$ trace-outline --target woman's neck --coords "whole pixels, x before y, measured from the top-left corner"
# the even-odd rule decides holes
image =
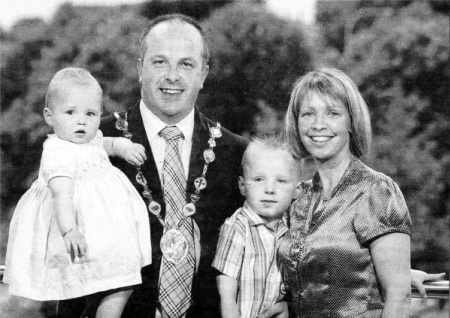
[[[337,186],[350,163],[352,157],[351,153],[340,158],[334,158],[324,161],[315,160],[321,183],[323,191],[322,194],[322,198],[329,198],[331,195],[335,187]]]

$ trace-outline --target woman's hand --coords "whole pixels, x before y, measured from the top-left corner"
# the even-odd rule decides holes
[[[436,281],[443,280],[445,276],[445,273],[433,274],[429,274],[425,272],[419,270],[415,270],[411,269],[411,286],[415,287],[423,298],[427,298],[427,296],[425,288],[423,284],[424,282],[429,281]]]
[[[78,229],[79,228],[74,228],[65,233],[63,237],[66,246],[67,252],[71,255],[73,255],[79,257],[83,257],[85,254],[87,250],[87,245],[84,236]]]
[[[258,318],[288,318],[289,316],[288,307],[287,302],[283,301],[279,302],[278,302],[272,306],[260,313],[257,317]]]

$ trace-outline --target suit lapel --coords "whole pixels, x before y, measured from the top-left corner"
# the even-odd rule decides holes
[[[208,148],[209,130],[207,124],[206,119],[201,116],[197,109],[195,109],[194,122],[194,129],[192,139],[192,146],[190,158],[189,171],[188,179],[187,184],[187,193],[191,194],[195,192],[194,180],[202,174],[205,162],[203,156],[204,150]],[[188,202],[190,201],[190,198],[187,198]]]
[[[141,114],[140,115],[139,104],[129,110],[128,113],[129,131],[132,135],[132,141],[140,144],[144,146],[147,159],[141,167],[141,171],[142,171],[148,183],[148,186],[152,192],[153,199],[161,203],[162,201],[162,196],[161,183],[154,158],[152,152],[149,140],[147,138]]]

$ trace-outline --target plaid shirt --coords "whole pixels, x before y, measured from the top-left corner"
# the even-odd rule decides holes
[[[225,275],[235,278],[238,282],[238,302],[241,318],[255,317],[262,311],[276,303],[280,295],[280,286],[282,282],[281,264],[276,257],[280,239],[287,231],[287,227],[281,219],[276,233],[269,229],[259,215],[255,212],[245,203],[243,208],[238,209],[221,227],[217,251],[212,266]]]

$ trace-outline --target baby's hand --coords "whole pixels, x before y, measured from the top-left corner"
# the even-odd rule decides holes
[[[85,255],[87,249],[87,245],[85,239],[83,235],[78,229],[79,228],[74,228],[73,230],[69,230],[63,237],[66,247],[68,253],[75,256],[81,257]]]
[[[421,271],[412,269],[411,272],[411,285],[416,288],[422,297],[423,298],[427,298],[427,294],[424,286],[423,283],[427,281],[436,281],[443,280],[445,276],[445,273],[431,274]]]
[[[147,158],[145,153],[145,149],[141,144],[133,143],[129,146],[125,148],[123,154],[123,158],[128,162],[134,165],[138,166],[142,165]]]
[[[147,158],[145,153],[145,149],[141,144],[134,143],[129,140],[125,138],[119,137],[121,138],[115,138],[113,142],[113,149],[115,154],[121,157],[128,162],[134,165],[138,166],[142,165]]]

